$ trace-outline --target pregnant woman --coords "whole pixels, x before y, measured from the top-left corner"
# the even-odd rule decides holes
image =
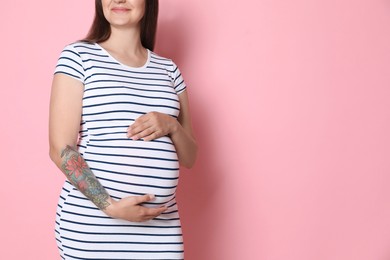
[[[183,239],[175,195],[179,174],[179,164],[190,169],[195,162],[197,147],[192,130],[186,85],[176,64],[170,59],[162,57],[153,52],[158,12],[158,0],[95,0],[96,12],[92,27],[84,40],[67,45],[61,53],[54,74],[51,93],[49,129],[50,157],[67,178],[62,189],[57,209],[55,231],[61,259],[184,259]]]

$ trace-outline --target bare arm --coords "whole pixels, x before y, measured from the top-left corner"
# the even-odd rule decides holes
[[[197,153],[197,145],[193,133],[190,115],[187,91],[185,89],[179,96],[179,100],[181,109],[178,120],[166,114],[155,112],[151,112],[141,116],[129,127],[128,136],[129,137],[135,140],[142,138],[147,141],[169,134],[175,146],[177,152],[180,165],[190,168],[194,165]]]
[[[50,156],[53,161],[61,170],[73,185],[96,205],[99,209],[104,210],[110,205],[110,196],[93,174],[84,159],[75,148],[80,125],[83,91],[83,85],[81,82],[62,74],[56,74],[53,79],[50,106],[49,128]]]
[[[50,158],[65,175],[70,182],[81,192],[95,204],[99,209],[103,210],[106,214],[115,218],[120,218],[131,221],[146,221],[160,215],[167,207],[155,208],[146,208],[139,205],[138,204],[154,199],[152,195],[137,196],[133,196],[122,199],[118,201],[113,200],[90,169],[81,154],[75,149],[79,130],[82,110],[83,84],[79,81],[64,74],[56,74],[53,79],[50,105],[49,128]]]
[[[173,142],[177,151],[178,156],[180,164],[190,169],[194,164],[196,159],[197,151],[197,145],[194,136],[192,128],[187,91],[183,91],[179,96],[179,98],[181,109],[178,120],[170,134]]]

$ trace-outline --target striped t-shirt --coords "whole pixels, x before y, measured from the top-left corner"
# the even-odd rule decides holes
[[[56,228],[56,239],[62,259],[183,259],[184,253],[180,221],[175,196],[179,175],[179,165],[175,147],[169,136],[164,136],[151,141],[131,140],[126,135],[128,127],[141,115],[154,111],[165,113],[177,119],[180,109],[178,95],[186,90],[186,85],[177,66],[172,60],[164,58],[149,50],[146,63],[141,67],[130,67],[119,62],[98,44],[76,42],[65,47],[59,57],[55,72],[65,74],[82,82],[84,89],[78,148],[90,168],[114,200],[129,196],[135,196],[147,194],[155,194],[156,200],[143,204],[148,207],[168,206],[168,210],[151,221],[135,223],[108,217],[69,182],[65,181],[60,197],[57,209]]]

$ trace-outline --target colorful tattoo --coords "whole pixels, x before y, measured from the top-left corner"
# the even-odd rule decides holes
[[[82,156],[74,149],[68,145],[61,153],[62,163],[61,167],[70,182],[81,192],[95,204],[98,208],[103,210],[111,204],[107,201],[110,196],[89,168]]]

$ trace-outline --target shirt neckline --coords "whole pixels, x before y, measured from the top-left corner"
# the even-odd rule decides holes
[[[133,70],[138,70],[146,68],[149,65],[151,57],[151,52],[150,50],[146,48],[147,52],[147,59],[143,66],[138,67],[134,67],[124,64],[116,59],[104,48],[99,44],[97,43],[94,44],[99,48],[111,59],[122,66],[128,69]]]

